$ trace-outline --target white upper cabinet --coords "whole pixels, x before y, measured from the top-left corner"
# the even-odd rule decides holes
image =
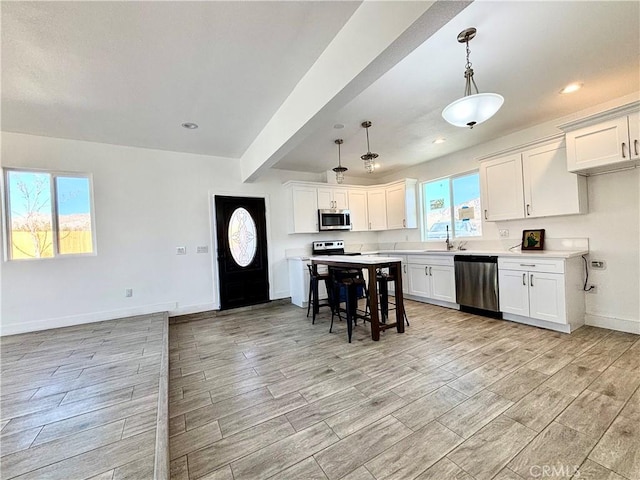
[[[539,146],[520,151],[509,155],[482,161],[480,168],[480,172],[484,220],[493,221],[587,213],[587,187],[585,178],[568,172],[566,166],[566,148],[561,138],[548,140]]]
[[[369,225],[369,230],[374,231],[383,230],[387,230],[386,196],[386,192],[385,188],[378,188],[374,189],[367,190],[368,221]]]
[[[567,151],[567,167],[569,171],[584,174],[605,172],[640,164],[640,114],[637,110],[640,106],[640,101],[618,109],[589,117],[560,127],[566,131]]]
[[[289,233],[313,233],[318,232],[318,214],[317,191],[315,187],[297,185],[293,185],[290,189],[292,214],[289,229]]]
[[[481,163],[480,170],[481,192],[483,215],[484,220],[494,221],[524,218],[524,204],[521,155],[519,153],[508,156],[489,160]]]
[[[417,180],[413,179],[407,179],[386,187],[386,203],[387,229],[417,228],[416,193],[416,188]]]
[[[348,190],[345,188],[317,188],[318,208],[321,209],[348,209]]]
[[[586,179],[569,172],[566,167],[566,149],[563,141],[558,141],[541,147],[522,152],[524,197],[525,204],[524,213],[526,218],[585,213],[587,212],[587,190]]]
[[[348,190],[348,201],[350,213],[350,217],[352,226],[352,231],[368,231],[369,229],[368,211],[367,204],[367,190]]]

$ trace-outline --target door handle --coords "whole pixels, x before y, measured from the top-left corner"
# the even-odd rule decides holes
[[[626,144],[625,142],[622,142],[622,158],[626,158],[625,154],[625,150]]]
[[[526,286],[526,273],[521,274],[523,275],[522,280],[523,285]]]
[[[533,279],[533,274],[530,274],[530,286],[532,287],[534,286]]]
[[[526,213],[529,217],[530,213],[530,204],[526,204]]]
[[[484,212],[484,219],[487,220],[488,220],[487,215],[487,209],[485,209]]]

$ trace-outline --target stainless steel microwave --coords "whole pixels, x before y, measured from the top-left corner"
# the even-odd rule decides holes
[[[348,210],[323,209],[318,209],[318,223],[320,231],[335,230],[351,230],[350,211]]]

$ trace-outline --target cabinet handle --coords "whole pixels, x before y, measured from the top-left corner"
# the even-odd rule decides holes
[[[403,219],[403,227],[407,228],[406,227],[406,219]]]
[[[487,209],[485,209],[484,212],[484,219],[487,220],[488,220],[487,215]]]
[[[429,276],[432,276],[432,267],[429,267]]]
[[[530,204],[527,204],[526,207],[526,213],[529,217],[530,215]]]
[[[523,276],[522,281],[524,286],[526,286],[526,273],[523,273]]]
[[[426,266],[425,267],[425,275],[428,276],[428,268],[430,267]]]
[[[625,151],[626,143],[624,142],[622,142],[622,158],[626,158]]]
[[[527,267],[536,267],[536,264],[520,264],[520,266]]]
[[[369,222],[369,230],[371,230],[371,222]]]
[[[638,143],[639,143],[637,139],[635,139],[634,142],[634,147],[635,155],[638,156],[639,154]]]
[[[530,274],[530,286],[532,287],[534,286],[533,279],[533,274]]]

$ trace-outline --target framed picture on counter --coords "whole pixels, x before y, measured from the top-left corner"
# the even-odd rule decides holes
[[[536,230],[523,230],[522,243],[521,250],[525,251],[526,250],[543,250],[544,244],[545,229],[538,229]]]

